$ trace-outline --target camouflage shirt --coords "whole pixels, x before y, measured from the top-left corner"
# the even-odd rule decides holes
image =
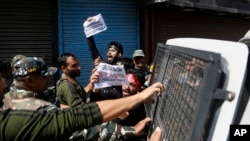
[[[134,136],[135,132],[135,130],[133,126],[122,126],[112,121],[104,123],[103,123],[99,125],[92,127],[91,128],[82,130],[74,133],[70,138],[71,141],[121,141],[127,138],[128,137]]]
[[[10,90],[7,94],[6,92],[4,99],[3,100],[4,103],[2,107],[3,110],[10,109],[18,109],[35,110],[44,110],[48,111],[53,110],[57,110],[57,106],[49,102],[45,101],[41,99],[36,98],[37,94],[31,91],[29,91],[18,89],[12,89],[14,90]]]
[[[54,111],[36,110],[37,111],[29,110],[15,110],[11,109],[3,110],[0,109],[0,141],[57,141],[67,140],[72,134],[74,132],[81,129],[90,127],[102,123],[102,115],[98,105],[95,103],[90,103],[88,104],[75,106],[75,107],[62,110],[59,109]]]

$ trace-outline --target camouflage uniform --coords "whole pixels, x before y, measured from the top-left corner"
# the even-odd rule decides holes
[[[37,99],[35,93],[31,91],[21,90],[14,89],[5,94],[5,97],[3,101],[4,103],[3,107],[2,107],[4,110],[9,109],[19,109],[36,110],[49,110],[47,111],[53,110],[57,110],[57,106],[49,102],[45,101],[41,99]]]
[[[57,109],[57,106],[48,102],[37,98],[41,97],[40,95],[32,91],[22,89],[22,88],[13,87],[13,89],[8,92],[5,96],[4,101],[3,109],[17,109],[38,110],[52,110]],[[57,68],[49,67],[47,67],[42,59],[43,58],[35,57],[23,57],[24,58],[20,58],[12,64],[13,66],[13,74],[15,79],[18,77],[25,77],[28,75],[32,73],[36,73],[42,76],[45,76],[54,75],[57,70]],[[16,59],[15,57],[12,59]],[[24,82],[23,82],[21,83],[26,83]]]
[[[96,103],[90,103],[88,104],[75,106],[74,108],[70,108],[63,110],[63,111],[59,109],[55,111],[53,110],[46,111],[42,110],[35,110],[37,111],[29,110],[15,110],[11,109],[3,110],[0,109],[0,141],[12,141],[16,140],[21,141],[29,141],[33,140],[38,141],[44,141],[67,140],[71,136],[74,131],[81,129],[90,127],[102,123],[102,115],[98,106]]]
[[[4,100],[4,104],[0,110],[0,140],[68,140],[70,136],[75,131],[80,130],[85,128],[89,128],[85,134],[86,130],[82,130],[84,134],[79,133],[80,138],[73,138],[73,140],[119,140],[129,135],[133,135],[135,131],[133,127],[122,127],[118,125],[111,122],[107,122],[106,124],[102,124],[102,115],[100,109],[96,103],[83,104],[78,105],[73,108],[69,108],[62,111],[52,104],[37,97],[41,96],[36,93],[19,88],[15,87],[15,89],[11,90],[5,96]],[[16,63],[19,65],[15,65],[14,76],[25,76],[32,72],[37,71],[42,75],[53,75],[56,69],[48,68],[44,65],[42,60],[35,58],[26,58]],[[22,109],[22,111],[13,111],[13,109]],[[91,126],[100,124],[101,125],[92,127]],[[37,61],[39,62],[37,65]]]
[[[11,65],[12,69],[14,69],[14,65],[23,58],[26,56],[19,54],[17,55],[12,58]],[[10,81],[8,86],[9,86],[8,90],[6,92],[10,91],[11,90],[15,89],[14,78],[13,76],[12,79]]]
[[[135,132],[135,130],[133,126],[122,126],[112,121],[104,123],[103,123],[100,125],[95,126],[78,132],[75,132],[70,138],[71,141],[110,141],[121,141],[127,138],[128,137],[134,136]]]
[[[90,104],[85,106],[81,105],[76,108],[67,110],[71,110],[66,115],[64,112],[60,112],[56,105],[54,105],[49,102],[42,100],[40,95],[32,91],[22,89],[26,87],[26,76],[32,73],[38,74],[42,76],[46,76],[55,74],[57,68],[49,67],[46,66],[41,58],[33,57],[24,57],[14,65],[14,77],[16,81],[16,87],[5,95],[4,104],[1,110],[0,129],[4,131],[0,131],[0,140],[54,140],[68,140],[69,136],[75,131],[83,128],[87,128],[93,125],[102,123],[102,117],[99,108],[96,104]],[[10,112],[10,109],[26,109],[21,113],[18,111],[14,112]],[[30,113],[25,112],[30,110]],[[22,120],[17,120],[21,118]],[[56,111],[56,113],[52,112]]]

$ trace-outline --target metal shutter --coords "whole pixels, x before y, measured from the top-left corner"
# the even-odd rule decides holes
[[[54,22],[52,16],[52,10],[54,9],[52,1],[48,0],[10,0],[2,0],[0,3],[0,19],[1,17],[0,24],[0,60],[11,61],[12,57],[18,54],[22,54],[28,56],[39,56],[45,58],[46,63],[50,66],[53,64],[54,51],[53,46],[53,41],[52,22]]]
[[[86,85],[89,81],[91,71],[93,67],[93,62],[90,56],[86,42],[85,35],[83,29],[83,23],[89,16],[93,16],[101,13],[109,29],[95,36],[95,40],[99,51],[104,59],[106,59],[107,44],[111,41],[117,41],[122,43],[124,47],[124,52],[123,57],[132,57],[133,52],[136,48],[140,48],[139,43],[138,16],[137,6],[137,2],[133,0],[83,0],[62,0],[59,4],[59,11],[58,9],[59,17],[59,54],[66,52],[70,52],[74,54],[79,58],[81,67],[81,75],[78,79],[82,85]]]

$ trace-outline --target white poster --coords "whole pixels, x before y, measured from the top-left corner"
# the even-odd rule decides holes
[[[101,14],[99,14],[97,15],[92,17],[92,20],[87,21],[89,20],[87,20],[83,23],[84,31],[87,38],[94,35],[106,30],[107,30],[107,27]]]
[[[97,70],[100,76],[99,77],[99,83],[95,83],[95,88],[101,88],[113,86],[117,86],[121,85],[125,83],[125,84],[129,85],[123,65],[111,65],[104,63],[100,63]]]

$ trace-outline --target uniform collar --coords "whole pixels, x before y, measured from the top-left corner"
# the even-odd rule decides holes
[[[12,90],[5,95],[6,97],[10,96],[9,97],[16,99],[30,97],[36,97],[37,94],[32,91],[28,91],[23,89],[14,89],[16,90]]]

